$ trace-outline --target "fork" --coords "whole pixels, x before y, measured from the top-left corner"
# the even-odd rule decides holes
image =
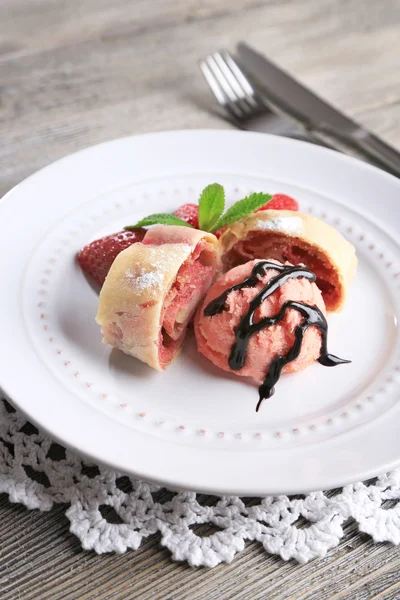
[[[214,53],[199,61],[199,67],[218,103],[231,123],[241,129],[274,134],[313,142],[325,145],[310,138],[306,131],[293,121],[271,111],[269,106],[265,101],[262,95],[257,91],[234,59],[226,50]],[[278,106],[273,108],[279,112]]]

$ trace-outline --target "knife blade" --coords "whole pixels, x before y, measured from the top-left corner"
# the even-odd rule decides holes
[[[252,49],[249,45],[240,41],[237,46],[239,61],[245,71],[259,83],[267,99],[311,130],[356,150],[378,162],[388,171],[400,177],[400,153],[395,149],[357,123],[308,89],[261,54]]]

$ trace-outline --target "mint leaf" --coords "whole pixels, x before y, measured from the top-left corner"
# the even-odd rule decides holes
[[[243,199],[238,201],[227,210],[217,221],[212,228],[212,232],[231,224],[237,221],[268,203],[272,199],[272,195],[260,192],[258,193],[254,193]]]
[[[221,215],[224,209],[225,201],[225,193],[222,185],[215,183],[207,186],[202,192],[199,199],[199,212],[198,210],[199,225],[200,229],[207,231],[211,231]]]
[[[172,214],[166,213],[157,213],[148,216],[144,218],[139,221],[134,225],[124,227],[125,231],[126,230],[134,229],[138,227],[144,227],[156,224],[172,225],[176,225],[188,227],[193,228],[190,224]]]

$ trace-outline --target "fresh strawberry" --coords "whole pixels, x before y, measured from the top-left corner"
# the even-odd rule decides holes
[[[78,254],[78,260],[83,271],[100,285],[102,285],[114,260],[119,253],[133,244],[142,240],[147,230],[140,228],[132,230],[125,230],[104,237],[94,241],[82,248]]]
[[[173,214],[177,217],[183,220],[197,229],[199,228],[198,213],[198,205],[191,203],[187,203],[180,206],[179,208],[175,210]]]
[[[290,210],[297,211],[299,210],[299,206],[296,200],[289,196],[284,194],[275,194],[269,202],[260,208],[256,212],[270,209],[279,210]]]
[[[216,231],[212,233],[217,237],[218,240],[220,238],[227,228],[228,227],[223,227],[221,228]]]

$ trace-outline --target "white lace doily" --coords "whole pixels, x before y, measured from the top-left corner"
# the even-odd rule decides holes
[[[93,549],[98,553],[113,552],[122,553],[129,549],[137,549],[144,538],[157,532],[161,533],[161,544],[169,549],[174,560],[186,560],[190,565],[214,567],[220,563],[231,561],[236,553],[244,549],[246,540],[258,540],[268,553],[276,554],[287,560],[293,558],[302,564],[316,557],[323,557],[329,549],[337,545],[343,536],[343,523],[353,518],[361,531],[370,535],[375,542],[387,541],[400,544],[400,503],[392,502],[400,499],[400,469],[369,482],[350,485],[331,493],[317,492],[299,497],[278,496],[262,498],[215,497],[188,492],[175,493],[87,463],[40,432],[6,402],[0,399],[0,493],[7,493],[11,502],[21,503],[30,509],[50,510],[54,503],[70,503],[66,513],[71,525],[71,530],[80,540],[84,549]]]

